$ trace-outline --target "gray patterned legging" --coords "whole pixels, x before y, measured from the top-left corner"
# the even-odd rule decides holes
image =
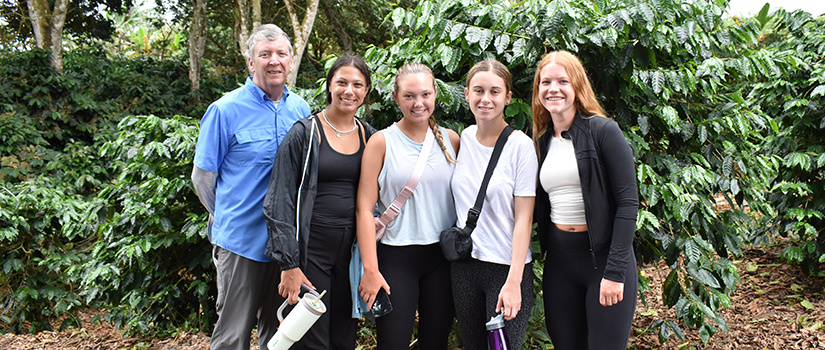
[[[510,266],[482,261],[474,259],[470,259],[466,261],[452,263],[451,272],[456,315],[459,323],[464,350],[487,350],[486,322],[494,315],[499,293],[507,278]],[[524,268],[521,285],[521,309],[514,320],[505,321],[505,327],[512,349],[520,349],[525,338],[525,334],[532,308],[534,295],[532,263],[527,263]]]

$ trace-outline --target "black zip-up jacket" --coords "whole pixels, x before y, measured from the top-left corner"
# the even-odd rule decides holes
[[[595,116],[585,117],[578,113],[568,131],[562,132],[562,137],[573,141],[583,195],[590,246],[595,268],[595,255],[609,254],[603,278],[624,284],[625,278],[625,268],[630,260],[634,259],[632,247],[639,204],[633,154],[617,123],[611,119]],[[538,178],[535,215],[542,252],[546,252],[546,236],[551,224],[550,216],[551,208],[548,195]],[[553,133],[552,122],[546,133],[539,138],[540,167],[546,158]]]
[[[278,262],[281,270],[286,270],[298,267],[305,269],[307,262],[307,251],[310,223],[317,191],[317,185],[320,139],[315,121],[318,117],[317,113],[296,122],[287,134],[278,148],[267,193],[264,199],[263,207],[269,238],[265,251],[266,255]],[[376,130],[363,120],[355,118],[365,131],[365,143]]]

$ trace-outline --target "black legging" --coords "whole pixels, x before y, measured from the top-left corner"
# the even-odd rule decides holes
[[[394,310],[388,314],[376,319],[377,341],[377,348],[381,350],[408,350],[412,336],[416,309],[418,309],[418,348],[430,350],[447,349],[447,343],[454,317],[454,310],[450,277],[450,264],[442,255],[439,243],[428,245],[392,246],[379,244],[377,251],[380,270],[390,287],[391,294],[389,298]]]
[[[354,349],[356,344],[357,320],[352,318],[352,300],[349,279],[349,263],[351,256],[351,249],[355,236],[355,231],[353,227],[336,227],[313,223],[310,229],[310,236],[307,251],[307,265],[303,272],[319,293],[324,290],[328,290],[322,299],[327,308],[327,312],[323,314],[302,338],[299,342],[293,345],[292,349]]]
[[[550,337],[556,350],[567,350],[596,349],[600,350],[619,349],[626,349],[636,305],[637,283],[637,273],[635,259],[631,259],[626,268],[623,300],[619,303],[605,308],[599,303],[600,286],[607,260],[607,254],[596,254],[597,268],[594,269],[587,232],[562,232],[552,225],[548,237],[548,251],[545,263],[543,284],[546,321]]]

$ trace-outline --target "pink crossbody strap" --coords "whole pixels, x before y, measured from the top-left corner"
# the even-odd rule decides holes
[[[432,130],[428,128],[415,167],[411,176],[406,184],[395,199],[380,216],[378,220],[385,226],[395,218],[399,214],[401,209],[405,203],[412,194],[420,179],[426,166],[428,158],[434,142],[434,136]]]

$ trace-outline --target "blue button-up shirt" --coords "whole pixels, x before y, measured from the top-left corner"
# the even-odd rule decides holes
[[[268,237],[262,205],[268,186],[277,149],[287,132],[295,122],[309,115],[311,111],[306,101],[296,94],[291,94],[285,86],[281,100],[276,104],[248,77],[245,85],[230,92],[210,105],[200,124],[200,131],[197,143],[194,165],[205,170],[217,173],[215,210],[211,242],[234,253],[252,260],[265,262],[273,261],[264,254]]]

